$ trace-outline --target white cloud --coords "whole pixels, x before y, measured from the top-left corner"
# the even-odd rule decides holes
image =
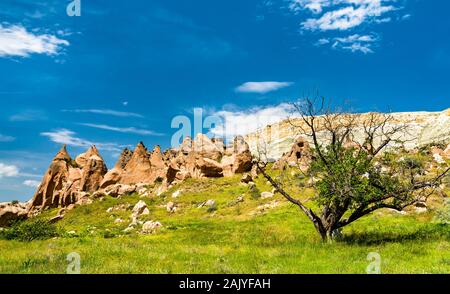
[[[1,163],[0,164],[0,178],[5,177],[14,177],[19,175],[19,170],[17,166],[13,165],[8,165]]]
[[[303,29],[314,31],[318,30],[322,31],[335,30],[347,30],[358,26],[365,22],[376,19],[385,13],[386,13],[395,9],[395,7],[390,5],[384,6],[380,0],[345,0],[344,3],[346,2],[352,5],[336,9],[325,13],[319,18],[309,18],[301,24]],[[383,19],[387,21],[387,18]]]
[[[292,116],[293,108],[291,104],[283,103],[275,106],[255,107],[244,110],[231,111],[223,110],[214,112],[212,115],[219,117],[223,123],[210,130],[210,133],[217,137],[224,137],[229,139],[239,135],[245,135],[266,126],[280,121]]]
[[[288,8],[294,13],[302,12],[302,16],[310,14],[300,24],[303,31],[312,31],[325,32],[329,35],[331,31],[349,31],[366,24],[376,24],[387,23],[396,20],[402,19],[398,17],[391,17],[393,13],[401,9],[402,7],[397,0],[289,0],[289,4]],[[353,52],[373,53],[373,47],[378,40],[371,42],[354,42],[344,45],[343,42],[335,41],[333,48],[339,48]],[[322,38],[315,42],[315,46],[321,46],[329,43],[334,39],[332,38]]]
[[[145,117],[141,115],[136,113],[118,111],[106,109],[75,109],[73,110],[61,110],[64,112],[83,113],[88,113],[106,115],[114,116],[119,117],[134,117],[141,118]]]
[[[37,188],[40,184],[40,182],[35,180],[25,180],[23,183],[23,185],[34,188]]]
[[[26,110],[19,113],[12,115],[9,119],[10,121],[17,122],[34,121],[39,120],[43,120],[47,119],[47,115],[42,111],[38,110]]]
[[[147,135],[160,136],[164,134],[157,133],[153,131],[143,129],[139,129],[134,127],[117,127],[106,125],[100,124],[84,123],[80,123],[80,125],[86,126],[88,127],[106,130],[124,133],[130,133],[142,135]]]
[[[52,141],[59,144],[65,144],[70,146],[81,147],[86,147],[86,148],[90,146],[95,145],[100,149],[111,151],[121,151],[121,146],[114,143],[102,143],[94,142],[84,139],[76,137],[76,133],[70,130],[66,129],[60,129],[50,132],[45,132],[41,133],[42,136],[46,136]]]
[[[330,40],[325,38],[323,38],[319,39],[316,43],[316,46],[320,46],[325,45],[330,43]]]
[[[311,11],[312,13],[317,14],[322,13],[323,9],[323,8],[327,7],[331,5],[331,1],[329,0],[291,0],[291,2],[289,5],[289,9],[295,12],[298,12],[306,9]]]
[[[0,142],[11,142],[15,140],[15,137],[5,135],[1,134],[0,135]]]
[[[27,29],[20,25],[12,25],[0,24],[0,57],[7,57],[12,56],[27,57],[33,54],[57,55],[61,51],[63,46],[68,46],[69,42],[65,40],[57,38],[56,36],[48,34],[37,34],[27,31]]]
[[[372,53],[374,52],[373,49],[379,39],[376,35],[372,34],[373,35],[363,35],[356,34],[345,37],[332,38],[333,43],[331,47],[334,49],[340,49],[349,51],[354,52],[361,52],[365,54]],[[331,43],[331,39],[324,39],[328,42],[322,42],[317,44],[318,46],[325,45]]]
[[[281,89],[287,87],[291,86],[293,84],[290,82],[284,82],[269,81],[265,82],[247,82],[237,87],[236,90],[237,92],[250,93],[256,93],[263,94]]]

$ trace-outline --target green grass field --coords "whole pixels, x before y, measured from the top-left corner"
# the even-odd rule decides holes
[[[322,243],[309,220],[294,206],[276,195],[271,199],[260,199],[245,186],[239,184],[239,177],[225,179],[189,180],[159,197],[141,198],[137,195],[128,196],[117,199],[108,197],[103,201],[96,201],[90,205],[80,207],[68,212],[63,220],[58,223],[62,236],[50,240],[26,242],[0,240],[0,273],[65,273],[68,265],[67,255],[73,251],[81,256],[81,273],[350,273],[365,274],[370,261],[366,258],[370,252],[377,252],[381,257],[381,273],[450,273],[450,230],[448,225],[433,222],[433,211],[423,214],[409,213],[405,215],[387,211],[381,211],[367,217],[345,228],[341,239],[331,244]],[[128,234],[122,233],[130,221],[131,210],[106,212],[109,207],[121,204],[135,205],[142,198],[149,206],[150,214],[141,219],[159,221],[164,227],[152,235],[141,235],[135,231]],[[217,210],[211,211],[204,207],[197,208],[198,204],[209,199],[217,201]],[[166,211],[165,204],[170,201],[178,203],[178,211],[172,215]],[[278,206],[258,214],[258,206],[278,201]],[[257,185],[259,192],[272,190],[263,179],[258,179]],[[56,210],[49,210],[38,218],[50,218],[56,214]],[[177,199],[171,197],[172,193],[178,189],[182,191]],[[244,202],[237,203],[232,200],[244,194]],[[113,223],[116,218],[125,219],[124,223]],[[75,230],[75,235],[66,233]],[[301,196],[304,200],[308,195]]]

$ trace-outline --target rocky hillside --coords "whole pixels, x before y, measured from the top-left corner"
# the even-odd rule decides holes
[[[257,176],[256,169],[252,161],[252,155],[257,153],[258,145],[265,144],[267,156],[275,161],[274,169],[282,169],[287,165],[299,167],[303,170],[308,170],[312,159],[311,145],[307,137],[303,137],[292,125],[302,125],[300,119],[284,121],[265,128],[244,138],[236,137],[230,145],[225,145],[222,139],[211,139],[200,133],[194,140],[187,137],[178,148],[162,151],[158,145],[150,152],[141,141],[134,150],[124,149],[113,168],[108,170],[101,155],[95,146],[90,147],[87,151],[74,158],[70,156],[65,145],[54,157],[35,194],[28,203],[0,203],[0,227],[8,225],[12,221],[38,215],[45,209],[62,207],[61,214],[77,206],[88,204],[107,195],[114,197],[136,193],[144,196],[159,195],[188,179],[192,179],[232,177],[237,174],[244,174],[243,181],[247,183],[252,182]],[[391,126],[404,125],[408,127],[400,136],[405,145],[406,150],[410,150],[427,145],[427,151],[433,158],[434,164],[445,164],[450,157],[450,120],[450,110],[437,113],[420,112],[416,113],[394,113],[390,122]],[[366,120],[370,114],[362,114],[356,122],[352,140],[356,142],[363,139],[363,131],[357,122]],[[319,140],[327,140],[320,128],[320,117],[318,131]]]
[[[440,112],[414,112],[392,113],[392,125],[404,125],[407,127],[401,139],[406,142],[405,149],[412,149],[433,143],[441,143],[446,144],[450,143],[450,109]],[[275,160],[279,159],[285,153],[289,151],[291,147],[298,138],[300,134],[298,127],[292,125],[299,126],[303,125],[301,119],[292,117],[291,121],[285,120],[275,124],[268,126],[246,136],[245,140],[249,145],[252,153],[257,153],[258,145],[265,144],[268,158]],[[356,141],[359,141],[357,137],[363,135],[362,130],[355,130]],[[364,121],[364,118],[367,118],[369,114],[362,114],[360,121]]]
[[[108,170],[99,152],[95,146],[90,147],[86,152],[79,155],[74,159],[69,155],[65,145],[54,157],[35,194],[28,203],[0,204],[0,226],[4,226],[16,219],[34,216],[49,208],[62,208],[68,211],[78,205],[90,204],[94,200],[107,195],[115,197],[134,193],[159,195],[173,186],[190,178],[198,179],[205,178],[232,177],[236,174],[252,171],[252,156],[248,146],[242,137],[236,137],[230,146],[226,146],[222,140],[210,139],[204,135],[200,134],[193,140],[188,137],[183,142],[178,149],[169,149],[163,153],[158,145],[150,153],[141,141],[133,151],[124,149],[113,169]]]

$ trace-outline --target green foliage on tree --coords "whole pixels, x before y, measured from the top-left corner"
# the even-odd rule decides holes
[[[445,175],[449,172],[448,168],[439,174],[427,176],[422,162],[413,156],[403,157],[386,152],[388,147],[402,149],[403,143],[402,138],[407,130],[405,126],[393,122],[393,118],[389,115],[377,113],[362,115],[330,110],[324,106],[324,101],[322,98],[317,109],[315,101],[307,100],[294,105],[301,119],[301,123],[293,126],[300,130],[299,134],[308,138],[312,143],[312,161],[311,166],[306,176],[311,178],[316,194],[314,199],[319,208],[315,211],[288,193],[283,188],[283,184],[274,179],[265,171],[267,165],[260,157],[257,161],[259,170],[278,191],[287,199],[298,206],[310,219],[323,240],[331,240],[336,233],[343,227],[380,208],[388,208],[400,211],[419,202],[425,202],[429,196],[433,194]]]

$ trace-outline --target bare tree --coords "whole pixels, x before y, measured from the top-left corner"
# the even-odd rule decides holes
[[[316,196],[314,197],[319,209],[314,210],[285,190],[286,186],[269,174],[267,168],[267,161],[260,157],[255,160],[259,171],[283,197],[295,205],[311,220],[323,240],[331,240],[335,231],[379,209],[388,208],[400,211],[419,202],[426,201],[435,191],[450,168],[432,176],[427,176],[421,162],[408,158],[401,160],[397,157],[389,156],[386,148],[394,146],[401,147],[405,143],[408,130],[405,125],[394,123],[391,114],[372,113],[363,115],[346,112],[338,109],[331,111],[324,98],[308,99],[293,105],[300,119],[290,121],[292,126],[298,128],[299,134],[309,138],[312,143],[313,159],[308,173],[311,178],[316,179],[312,183]]]

